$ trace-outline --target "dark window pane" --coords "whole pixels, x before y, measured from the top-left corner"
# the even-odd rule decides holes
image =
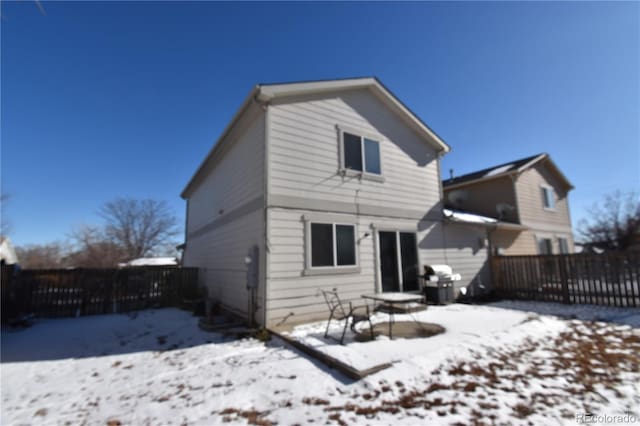
[[[361,171],[363,170],[362,164],[361,145],[361,138],[355,135],[347,133],[343,133],[344,145],[344,167],[347,169],[351,169]]]
[[[543,204],[545,208],[549,208],[553,209],[555,206],[555,202],[553,190],[552,189],[543,187],[542,190],[543,200]]]
[[[396,233],[394,232],[379,232],[380,261],[382,288],[382,292],[394,292],[399,291],[399,286],[397,258]]]
[[[336,225],[337,265],[356,265],[355,241],[354,226]]]
[[[418,290],[418,259],[416,245],[416,235],[412,233],[400,233],[401,263],[402,261],[403,291],[414,291]]]
[[[379,146],[379,142],[367,139],[366,139],[364,140],[365,152],[365,162],[366,172],[371,173],[377,174],[381,174],[380,153]]]
[[[311,223],[311,263],[313,267],[322,266],[334,266],[333,255],[333,232],[331,224],[321,224]]]
[[[548,255],[552,254],[553,250],[552,249],[552,243],[551,239],[544,238],[539,240],[539,254],[544,255]]]
[[[561,254],[565,254],[569,253],[567,239],[563,238],[560,238],[558,239],[559,243],[560,252]]]

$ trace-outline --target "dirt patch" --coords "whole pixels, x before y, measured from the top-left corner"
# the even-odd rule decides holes
[[[403,338],[407,339],[418,338],[427,338],[442,333],[446,330],[441,326],[437,324],[411,321],[403,321],[393,323],[392,330],[393,338]],[[385,322],[374,324],[373,329],[374,336],[381,336],[379,335],[389,336],[389,324]],[[360,341],[366,341],[371,339],[371,333],[368,326],[364,326],[356,333],[356,339]]]

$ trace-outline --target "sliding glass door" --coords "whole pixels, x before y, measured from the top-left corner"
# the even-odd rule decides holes
[[[416,239],[416,234],[407,232],[380,231],[378,235],[379,239],[379,255],[382,290],[384,292],[405,292],[418,290],[418,259]]]

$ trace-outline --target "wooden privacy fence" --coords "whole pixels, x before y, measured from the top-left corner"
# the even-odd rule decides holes
[[[2,266],[2,320],[30,314],[45,317],[63,317],[124,312],[155,307],[179,306],[185,298],[195,298],[197,294],[197,268],[161,267],[137,267],[117,269],[66,269],[44,270],[24,270],[17,272],[10,266]]]
[[[524,256],[498,256],[492,258],[493,286],[500,297],[530,300],[549,301],[571,304],[592,304],[625,307],[633,307],[640,306],[640,252],[631,252],[627,253],[610,253],[597,255],[583,254]]]

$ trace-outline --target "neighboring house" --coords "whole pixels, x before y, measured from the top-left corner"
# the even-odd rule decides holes
[[[496,218],[502,221],[520,226],[496,230],[490,233],[490,241],[493,248],[497,253],[507,255],[559,254],[575,252],[569,208],[568,195],[573,186],[547,154],[543,153],[442,181],[446,206],[451,208]]]
[[[418,291],[417,275],[425,265],[447,263],[464,276],[459,287],[488,283],[487,256],[483,241],[486,229],[476,224],[462,227],[443,222],[440,157],[450,149],[436,134],[375,78],[354,79],[259,85],[252,90],[222,135],[180,195],[187,201],[186,235],[183,259],[184,266],[198,267],[201,283],[222,306],[246,317],[255,316],[259,324],[271,326],[327,317],[328,311],[318,290],[337,288],[346,301],[362,302],[361,294],[386,291]],[[452,249],[445,248],[445,241],[451,242]]]

